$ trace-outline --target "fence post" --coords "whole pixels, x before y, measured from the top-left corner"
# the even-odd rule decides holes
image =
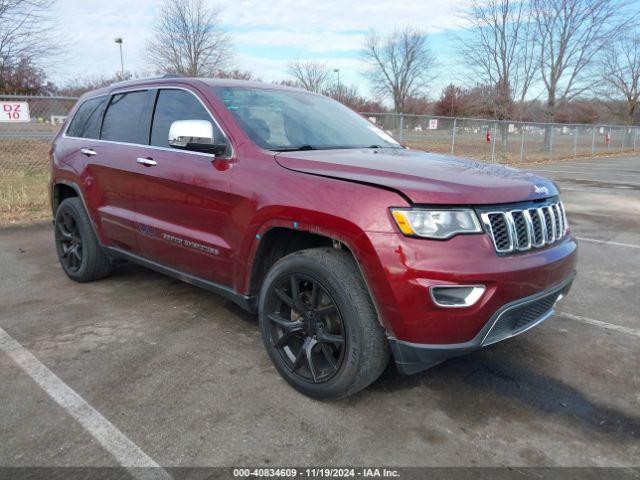
[[[578,143],[579,127],[577,126],[575,127],[574,142],[574,157],[577,157],[577,149]]]
[[[622,128],[621,131],[622,135],[621,133],[622,140],[621,138],[621,154],[624,150],[624,143],[627,131],[627,129],[626,128]]]
[[[494,129],[492,141],[492,162],[495,162],[496,157],[495,156],[495,148],[497,133],[497,122],[494,122]]]
[[[398,138],[400,143],[404,142],[403,141],[403,137],[404,121],[404,116],[402,115],[400,115],[399,126],[399,131]]]
[[[592,129],[592,136],[591,153],[592,158],[595,154],[595,126],[593,126]]]
[[[553,136],[554,128],[553,124],[550,125],[549,140],[549,160],[552,160],[553,158]]]
[[[452,134],[452,140],[451,151],[451,155],[454,155],[455,150],[456,130],[457,118],[454,118]]]
[[[524,124],[521,124],[521,136],[520,155],[520,162],[524,162],[524,152],[525,132],[525,128]]]
[[[634,133],[633,146],[633,150],[635,153],[636,149],[636,141],[638,128],[634,128]]]

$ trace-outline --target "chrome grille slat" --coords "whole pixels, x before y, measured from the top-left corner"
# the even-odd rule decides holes
[[[496,251],[500,253],[510,252],[513,248],[513,241],[505,212],[495,212],[486,215],[486,224],[490,230]]]
[[[530,249],[534,245],[535,239],[535,235],[533,221],[530,214],[529,210],[523,210],[523,214],[529,239],[529,241],[527,249]]]
[[[552,244],[562,239],[567,231],[566,213],[560,201],[536,208],[511,209],[499,210],[481,213],[481,217],[492,239],[496,252],[503,254],[517,252],[522,252]]]
[[[560,208],[559,204],[556,204],[551,207],[553,208],[556,215],[556,237],[559,238],[563,235],[564,231],[563,218]]]
[[[566,212],[564,208],[563,202],[559,202],[558,205],[561,212],[563,222],[563,226],[562,235],[566,234],[567,228],[568,223],[567,222]]]
[[[543,212],[545,215],[545,219],[547,223],[547,229],[546,227],[547,237],[547,244],[551,244],[555,242],[556,238],[555,237],[555,220],[552,208],[549,206],[543,208]]]
[[[541,219],[542,229],[543,241],[541,246],[543,246],[547,243],[548,231],[546,216],[543,208],[539,208],[537,209],[540,219]]]
[[[544,227],[543,218],[539,210],[540,209],[527,209],[527,214],[530,219],[532,226],[532,246],[537,248],[541,247],[545,244]]]

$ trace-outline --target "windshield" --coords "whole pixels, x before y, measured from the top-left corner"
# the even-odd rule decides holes
[[[259,146],[266,149],[278,151],[350,148],[400,148],[399,144],[388,134],[341,104],[327,97],[304,92],[248,87],[211,87],[252,140]]]

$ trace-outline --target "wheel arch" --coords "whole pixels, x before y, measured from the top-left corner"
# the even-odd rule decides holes
[[[51,183],[50,198],[54,222],[56,213],[59,206],[65,199],[76,197],[80,199],[90,221],[91,226],[95,235],[101,245],[102,243],[102,237],[98,234],[99,232],[91,212],[85,200],[85,198],[81,189],[75,182],[64,179],[54,179]]]
[[[366,237],[362,231],[357,232],[351,231],[352,236],[345,236],[344,232],[339,233],[322,229],[313,229],[294,221],[274,221],[268,225],[264,225],[255,236],[251,252],[247,257],[243,290],[253,297],[259,295],[262,283],[272,265],[285,256],[298,251],[310,248],[331,247],[345,251],[353,258],[359,270],[376,311],[381,325],[386,328],[388,324],[386,321],[363,264],[359,258],[363,255],[361,244]]]
[[[57,181],[52,184],[50,199],[51,197],[51,206],[54,217],[59,206],[65,199],[69,198],[78,197],[82,198],[81,194],[78,187],[74,183],[70,182],[62,181]]]

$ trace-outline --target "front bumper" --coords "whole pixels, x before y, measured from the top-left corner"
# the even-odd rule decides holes
[[[550,317],[554,312],[553,307],[557,301],[568,293],[574,278],[573,274],[556,286],[539,293],[510,303],[497,310],[485,325],[472,340],[463,343],[449,344],[420,344],[407,342],[392,338],[388,340],[397,366],[400,373],[409,375],[432,367],[450,358],[462,355],[479,349],[522,333],[534,327]]]
[[[504,256],[497,256],[490,235],[459,235],[446,241],[408,238],[400,234],[368,233],[374,255],[361,255],[364,271],[389,337],[415,344],[443,345],[468,343],[474,339],[494,314],[504,306],[548,290],[560,284],[575,272],[577,265],[577,245],[570,235],[550,247]],[[485,292],[474,305],[463,308],[449,308],[438,305],[430,293],[431,286],[484,285]]]

